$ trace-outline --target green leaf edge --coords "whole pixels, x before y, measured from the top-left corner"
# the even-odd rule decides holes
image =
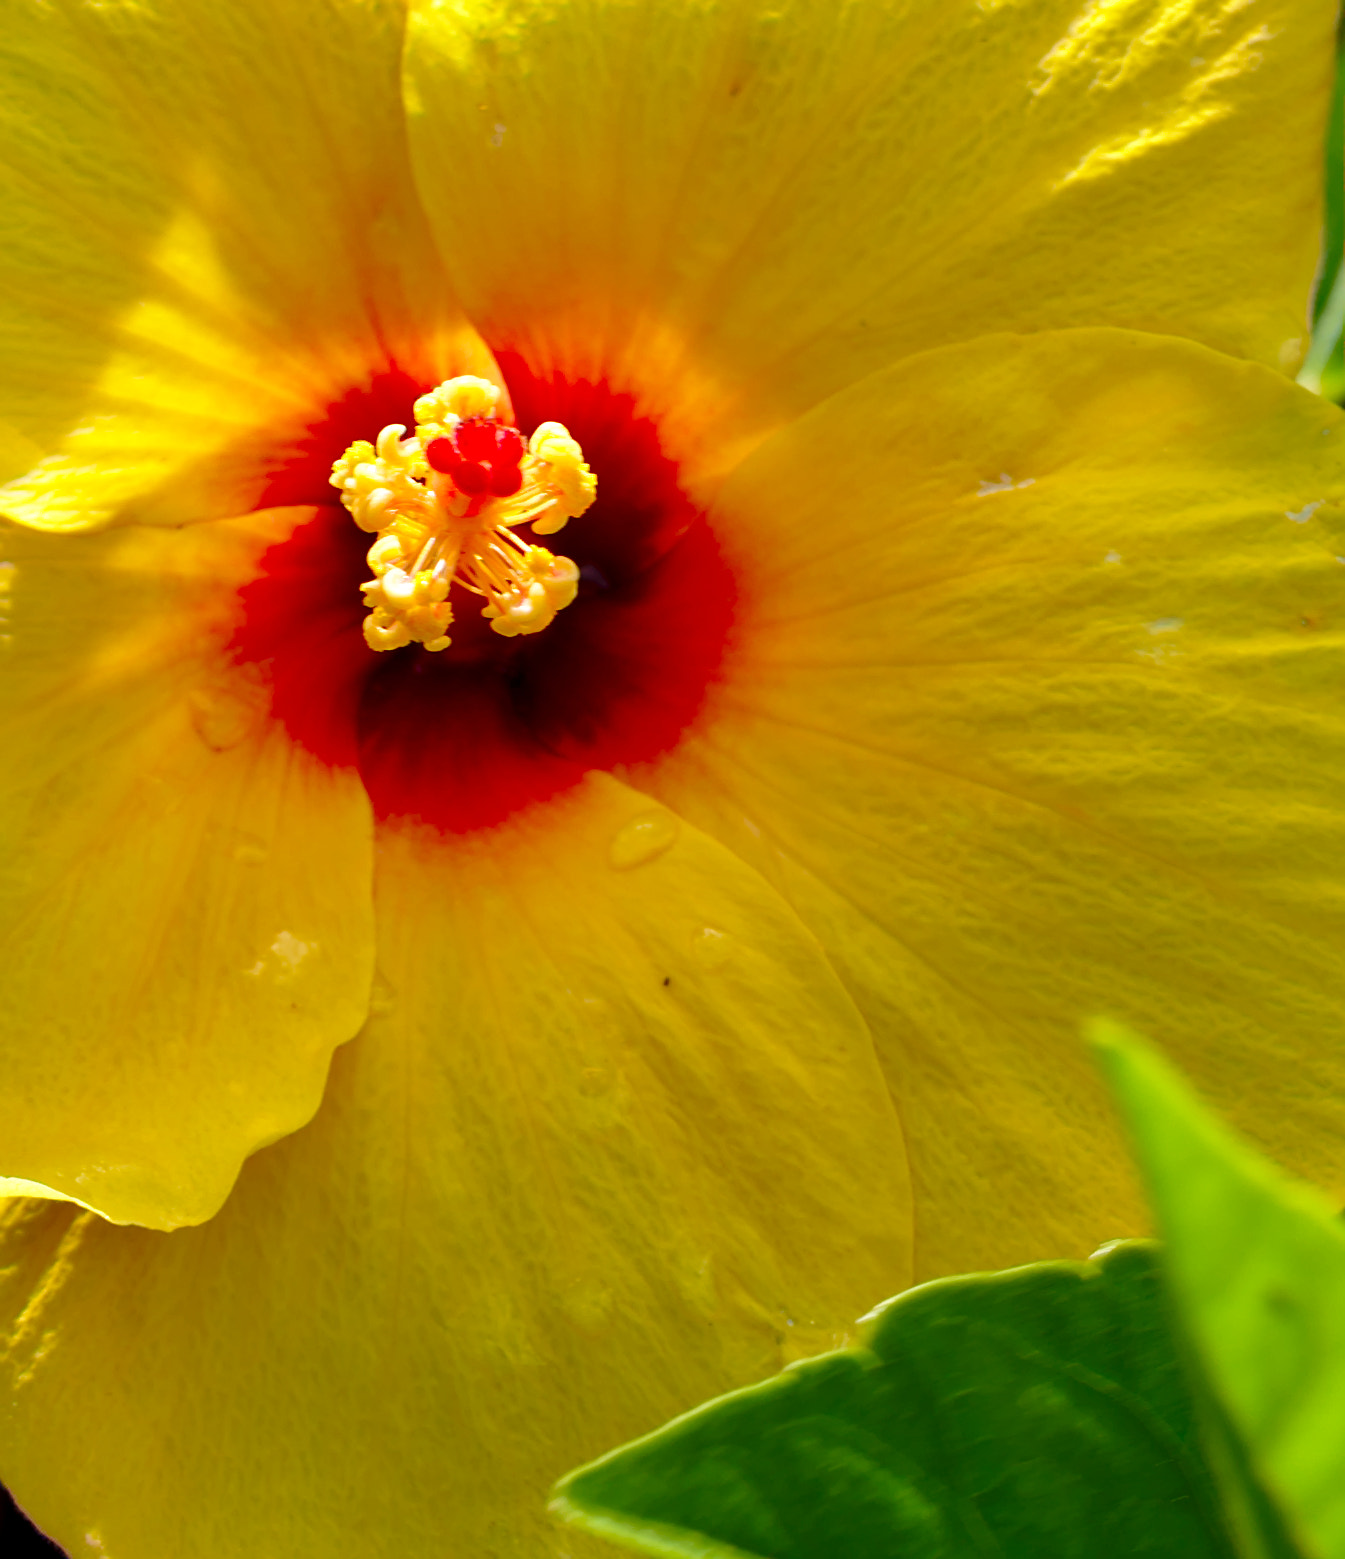
[[[618,1516],[608,1508],[585,1502],[575,1487],[591,1473],[694,1422],[718,1412],[727,1403],[788,1391],[795,1379],[815,1368],[828,1368],[838,1358],[852,1358],[864,1368],[880,1367],[885,1361],[881,1338],[899,1323],[900,1310],[935,1291],[1025,1285],[1052,1271],[1069,1272],[1084,1282],[1100,1279],[1104,1261],[1128,1249],[1156,1247],[1153,1240],[1137,1238],[1109,1241],[1086,1260],[1052,1259],[999,1270],[951,1275],[917,1285],[879,1303],[856,1323],[868,1341],[791,1363],[770,1378],[707,1401],[569,1473],[554,1486],[547,1510],[559,1521],[615,1543],[663,1559],[761,1559],[761,1555],[715,1539],[694,1530],[643,1518]]]
[[[1124,1024],[1110,1018],[1092,1019],[1084,1032],[1105,1074],[1122,1115],[1159,1230],[1174,1335],[1203,1420],[1207,1459],[1221,1487],[1223,1507],[1241,1551],[1250,1559],[1345,1558],[1345,1546],[1319,1526],[1320,1509],[1301,1506],[1295,1492],[1265,1464],[1259,1447],[1242,1432],[1234,1405],[1229,1400],[1217,1354],[1211,1352],[1200,1315],[1187,1303],[1180,1256],[1169,1225],[1175,1204],[1160,1165],[1163,1151],[1155,1147],[1163,1131],[1155,1116],[1164,1116],[1169,1129],[1175,1120],[1190,1147],[1219,1162],[1226,1179],[1276,1207],[1285,1219],[1339,1249],[1345,1240],[1338,1215],[1318,1188],[1299,1180],[1247,1143],[1217,1115],[1157,1048]]]

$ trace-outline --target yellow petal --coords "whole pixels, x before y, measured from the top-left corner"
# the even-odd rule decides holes
[[[1223,1112],[1278,1159],[1343,1199],[1345,907],[1341,774],[1345,772],[1345,434],[1341,412],[1267,371],[1179,342],[1107,330],[997,339],[927,354],[851,388],[764,445],[727,485],[714,524],[740,556],[747,604],[739,658],[714,720],[653,778],[656,793],[768,874],[818,936],[872,1027],[906,1123],[916,1198],[918,1270],[925,1275],[1077,1254],[1145,1225],[1128,1162],[1077,1029],[1082,1018],[1108,1011],[1152,1033]]]
[[[5,970],[0,1046],[0,1175],[44,1184],[116,1219],[167,1228],[209,1217],[224,1199],[245,1155],[304,1123],[318,1106],[332,1048],[354,1035],[365,1017],[372,970],[371,829],[367,799],[356,777],[321,768],[268,720],[261,692],[222,658],[223,610],[263,546],[287,533],[298,510],[174,531],[125,526],[96,536],[58,537],[6,526],[0,533],[5,675],[0,687],[6,748],[0,809],[6,832],[0,894],[0,962]]]
[[[331,5],[309,0],[177,0],[155,4],[16,1],[6,9],[0,205],[11,225],[0,253],[0,320],[5,334],[0,419],[14,430],[0,439],[0,479],[21,478],[0,492],[0,510],[46,529],[80,529],[115,517],[168,522],[241,513],[252,507],[268,468],[330,402],[396,362],[426,383],[489,361],[457,320],[410,184],[398,84],[403,8],[393,0]]]
[[[579,1550],[544,1517],[547,1487],[561,1471],[723,1388],[768,1374],[789,1358],[835,1345],[863,1309],[907,1280],[909,1216],[901,1135],[863,1024],[808,933],[756,874],[643,797],[599,776],[578,793],[472,845],[389,831],[380,856],[381,1009],[355,1044],[338,1053],[324,1106],[310,1127],[252,1159],[223,1211],[207,1225],[166,1235],[112,1228],[65,1207],[14,1203],[0,1261],[7,1401],[0,1466],[25,1508],[73,1552],[199,1559],[221,1554],[536,1557]]]
[[[607,375],[665,413],[684,455],[718,416],[708,459],[862,375],[912,352],[1001,330],[1111,324],[1181,335],[1294,371],[1305,343],[1307,299],[1319,247],[1319,161],[1334,56],[1332,0],[1124,0],[1085,7],[1080,0],[945,0],[829,6],[810,0],[722,0],[718,3],[502,0],[468,7],[420,0],[408,38],[408,103],[413,156],[425,207],[461,297],[491,344],[520,349],[535,366]]]

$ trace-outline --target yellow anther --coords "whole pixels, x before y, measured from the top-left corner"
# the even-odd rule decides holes
[[[341,489],[342,500],[361,529],[377,532],[383,528],[387,518],[399,513],[408,518],[427,507],[428,494],[423,484],[416,480],[412,463],[423,465],[418,439],[403,441],[404,425],[391,425],[381,430],[376,447],[365,440],[355,442],[334,465],[331,483]]]
[[[498,387],[490,381],[470,376],[462,376],[445,382],[416,401],[413,409],[418,429],[425,425],[440,429],[468,417],[495,418],[501,393]]]
[[[396,534],[386,534],[373,544],[367,554],[367,560],[377,575],[382,575],[391,567],[398,564],[403,555],[403,542]]]
[[[536,633],[548,626],[558,612],[576,598],[579,572],[570,558],[558,557],[541,547],[531,547],[520,561],[514,586],[494,598],[483,614],[492,620],[491,625],[494,631],[509,637]]]
[[[550,501],[545,509],[533,516],[531,521],[534,534],[551,534],[562,528],[568,519],[582,514],[593,502],[596,492],[596,478],[583,459],[581,448],[561,423],[550,422],[539,425],[530,439],[525,470],[537,487],[549,495]]]
[[[454,582],[487,599],[483,612],[494,631],[509,637],[539,633],[577,596],[578,570],[571,560],[520,540],[513,528],[527,523],[536,534],[552,534],[591,506],[597,483],[576,442],[559,422],[540,425],[526,445],[495,416],[502,392],[491,381],[465,376],[444,383],[415,403],[416,428],[409,438],[402,424],[384,427],[375,444],[357,440],[334,465],[331,480],[358,525],[378,535],[367,556],[375,577],[361,586],[369,614],[364,623],[365,640],[376,650],[391,650],[416,641],[434,652],[448,647],[452,610],[447,597]]]

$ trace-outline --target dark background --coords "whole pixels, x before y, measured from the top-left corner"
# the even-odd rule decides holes
[[[65,1552],[37,1531],[13,1502],[7,1491],[0,1484],[0,1555],[5,1559],[65,1559]]]

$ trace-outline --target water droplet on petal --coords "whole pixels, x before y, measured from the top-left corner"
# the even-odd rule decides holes
[[[396,1003],[395,993],[391,984],[381,973],[376,973],[373,980],[368,1005],[369,1017],[383,1017],[392,1011]]]
[[[678,820],[666,811],[643,813],[624,824],[614,837],[609,850],[610,865],[619,870],[629,869],[649,862],[666,851],[676,840],[679,830]]]
[[[597,1066],[582,1068],[579,1078],[579,1091],[582,1096],[590,1098],[598,1098],[610,1093],[613,1085],[613,1075],[609,1068]]]
[[[259,865],[267,859],[269,852],[266,843],[260,837],[247,835],[237,841],[233,847],[232,854],[234,861],[244,865]]]
[[[270,951],[274,954],[280,965],[289,973],[293,973],[299,965],[316,948],[316,943],[305,942],[297,938],[290,932],[282,930],[271,945]]]
[[[984,496],[989,494],[1011,490],[1014,485],[1014,481],[1010,473],[1001,473],[997,479],[980,479],[977,492],[977,496]]]
[[[691,941],[691,950],[694,957],[701,966],[708,969],[720,968],[730,957],[732,950],[731,939],[723,932],[710,927],[703,927],[693,934]]]
[[[258,723],[260,711],[255,700],[229,689],[215,688],[196,688],[188,695],[191,722],[203,742],[214,751],[225,751],[240,744],[252,733]]]
[[[17,573],[17,565],[9,561],[0,561],[0,630],[8,629],[10,622],[11,593]],[[13,641],[13,635],[7,631],[0,631],[0,648],[9,647]]]
[[[625,1033],[611,1002],[601,996],[587,996],[578,999],[578,1012],[582,1028],[597,1040],[607,1043],[621,1040]]]
[[[293,979],[299,967],[309,955],[317,949],[317,942],[304,942],[286,930],[281,930],[264,954],[253,964],[242,971],[249,977],[268,980],[273,983],[287,984]]]
[[[614,1305],[614,1296],[610,1286],[603,1282],[589,1280],[567,1285],[559,1290],[558,1297],[561,1307],[572,1320],[585,1327],[598,1328],[608,1321]]]
[[[1321,506],[1325,500],[1317,500],[1306,504],[1300,511],[1285,511],[1285,517],[1298,524],[1306,523]]]

